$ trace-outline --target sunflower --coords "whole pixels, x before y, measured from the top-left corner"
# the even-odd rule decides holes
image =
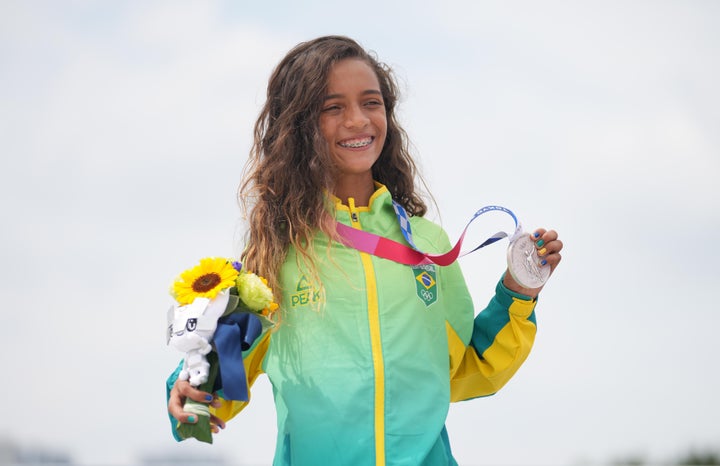
[[[212,299],[216,297],[221,291],[234,285],[239,272],[234,267],[232,262],[224,258],[205,258],[200,260],[199,264],[191,269],[184,271],[173,284],[172,290],[172,294],[179,304],[184,305],[192,303],[196,297],[200,297]]]

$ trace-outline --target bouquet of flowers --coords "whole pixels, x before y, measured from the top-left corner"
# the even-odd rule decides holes
[[[227,259],[210,257],[202,259],[198,265],[181,273],[172,286],[170,292],[175,301],[168,313],[168,344],[186,354],[178,379],[189,381],[192,386],[211,393],[221,389],[226,399],[248,401],[247,381],[242,360],[242,351],[249,349],[258,336],[273,325],[271,316],[278,306],[274,301],[273,294],[265,279],[245,270],[240,262]],[[204,442],[212,443],[209,409],[207,405],[187,399],[183,409],[198,415],[198,422],[194,424],[177,423],[177,432],[183,439],[192,437]]]

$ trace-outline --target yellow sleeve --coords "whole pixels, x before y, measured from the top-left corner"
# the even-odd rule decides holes
[[[536,333],[536,327],[534,315],[535,300],[526,300],[512,295],[499,283],[497,293],[486,309],[475,318],[472,336],[469,342],[464,342],[450,324],[446,322],[450,359],[451,401],[460,401],[494,394],[508,382],[527,358],[533,345]]]

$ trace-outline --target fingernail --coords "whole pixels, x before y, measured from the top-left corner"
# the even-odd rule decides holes
[[[544,259],[540,261],[540,265],[543,266],[547,264],[547,260]]]
[[[195,417],[194,415],[190,415],[189,417],[188,415],[187,421],[190,423],[194,423],[195,421]]]
[[[541,256],[546,254],[547,252],[546,248],[543,248],[538,251],[539,256],[540,254]]]
[[[533,235],[536,239],[537,238],[540,236],[539,232],[534,232]]]
[[[211,395],[206,395],[205,398],[205,400],[209,402],[213,400],[213,396]]]
[[[541,247],[545,244],[544,240],[540,239],[540,240],[536,242],[537,247]]]

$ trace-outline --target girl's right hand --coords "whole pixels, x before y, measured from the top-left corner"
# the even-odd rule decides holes
[[[168,411],[178,422],[193,424],[198,422],[198,415],[191,413],[185,412],[183,408],[186,398],[189,398],[200,403],[205,403],[217,408],[222,405],[221,401],[215,396],[207,392],[196,389],[187,381],[177,380],[171,390],[168,405]],[[210,419],[211,429],[213,433],[218,433],[220,429],[225,429],[225,423],[219,418],[211,414]]]

